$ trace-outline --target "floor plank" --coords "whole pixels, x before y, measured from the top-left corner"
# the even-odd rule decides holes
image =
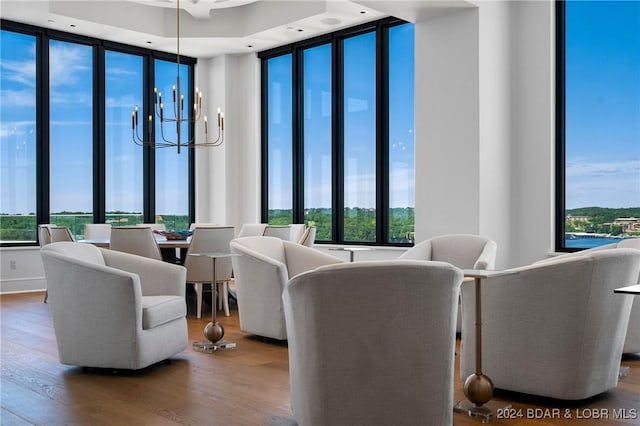
[[[159,364],[137,372],[85,369],[59,364],[48,303],[44,305],[41,293],[0,295],[1,350],[0,425],[61,425],[66,424],[89,425],[186,425],[257,426],[270,415],[290,415],[287,343],[247,335],[240,331],[236,310],[231,317],[217,316],[226,329],[225,340],[236,341],[236,349],[209,354],[195,351],[191,347],[173,358],[170,364]],[[597,425],[640,425],[640,356],[629,356],[622,360],[622,365],[629,367],[629,375],[621,380],[617,389],[578,404],[497,391],[495,401],[511,404],[517,417],[512,419],[494,418],[490,424],[501,425],[550,426],[572,424],[584,426]],[[202,330],[210,318],[197,319],[191,314],[188,318],[190,342],[203,341]],[[482,424],[478,420],[456,412],[453,424],[462,426]],[[457,376],[458,366],[456,361],[455,399],[463,398],[462,383]],[[625,414],[631,419],[614,418]],[[609,418],[593,418],[605,415]]]

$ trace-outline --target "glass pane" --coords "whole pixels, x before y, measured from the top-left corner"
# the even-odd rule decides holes
[[[85,223],[92,222],[93,216],[93,47],[84,45],[52,40],[49,45],[50,65],[49,79],[50,83],[50,199],[51,223],[69,227],[73,235],[78,238],[82,237]]]
[[[566,186],[566,226],[565,247],[588,248],[616,241],[623,237],[640,237],[640,2],[615,1],[566,1],[566,162],[565,166]]]
[[[414,221],[415,195],[414,175],[414,24],[405,24],[389,28],[389,225],[388,234],[390,243],[414,243]]]
[[[376,33],[368,33],[344,40],[344,208],[344,220],[343,229],[345,241],[376,242],[376,77]]]
[[[163,224],[170,230],[183,230],[189,228],[189,154],[190,148],[181,148],[179,155],[176,148],[167,147],[155,150],[156,162],[155,182],[156,186],[156,223]],[[189,78],[189,65],[180,64],[180,84],[177,83],[177,65],[173,62],[155,60],[155,87],[163,94],[164,112],[164,118],[176,118],[177,108],[181,108],[180,113],[181,119],[187,119],[192,111],[189,89],[191,82]],[[178,143],[178,134],[175,123],[171,122],[162,125],[156,116],[156,140],[162,140],[162,136],[172,142]],[[180,126],[180,143],[189,143],[189,123],[184,120]],[[174,86],[176,91],[175,105],[172,96]],[[180,102],[179,92],[184,98],[184,102]]]
[[[267,104],[268,128],[268,222],[272,224],[288,224],[292,222],[292,73],[292,56],[288,54],[268,60]]]
[[[35,37],[7,31],[0,31],[0,168],[0,241],[4,243],[13,242],[36,242],[36,76]]]
[[[331,44],[304,50],[304,94],[304,183],[304,220],[307,225],[315,225],[317,229],[316,240],[332,240],[332,234],[332,134],[332,117]]]
[[[143,111],[143,57],[111,51],[107,51],[105,61],[106,89],[106,211],[106,221],[114,226],[123,225],[132,225],[143,222],[143,148],[134,144],[132,137],[131,120],[132,110],[136,104]]]

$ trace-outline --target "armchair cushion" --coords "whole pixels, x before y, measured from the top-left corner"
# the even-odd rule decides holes
[[[142,296],[142,321],[143,329],[147,330],[181,318],[185,317],[186,313],[186,307],[183,297],[169,295],[165,296]]]

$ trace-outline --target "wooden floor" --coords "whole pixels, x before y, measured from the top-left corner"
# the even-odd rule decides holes
[[[225,340],[236,341],[237,349],[209,354],[194,351],[191,347],[175,357],[170,365],[157,365],[138,372],[119,372],[83,369],[59,364],[48,304],[43,304],[43,293],[0,295],[1,335],[1,425],[176,425],[260,425],[267,415],[290,415],[287,348],[285,344],[244,335],[238,328],[237,310],[228,318],[220,318],[226,329]],[[640,425],[640,356],[623,359],[622,365],[630,367],[630,374],[622,379],[617,389],[579,404],[572,404],[509,393],[497,393],[495,401],[513,404],[516,419],[492,419],[491,425],[556,425],[575,424],[580,426],[617,424]],[[202,330],[208,321],[189,315],[190,342],[200,341]],[[454,425],[480,425],[480,421],[456,412],[454,416]],[[455,399],[463,398],[462,384],[458,378],[456,365]],[[612,419],[623,408],[630,419]],[[608,419],[586,418],[608,414]],[[563,418],[567,412],[573,419]]]

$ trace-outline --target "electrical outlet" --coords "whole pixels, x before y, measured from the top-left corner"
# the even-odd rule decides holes
[[[9,267],[10,265],[10,270],[15,270],[17,269],[16,262],[15,260],[10,260],[10,264]]]

